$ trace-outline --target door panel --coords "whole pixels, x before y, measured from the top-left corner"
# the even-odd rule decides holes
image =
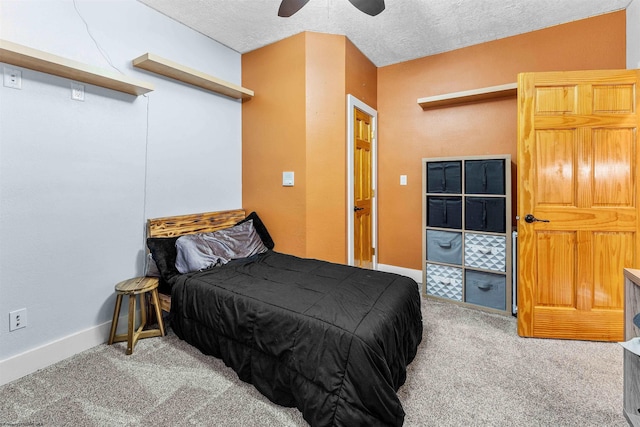
[[[575,307],[575,289],[572,285],[575,281],[576,236],[574,232],[541,232],[536,235],[537,240],[536,251],[539,266],[538,275],[539,281],[547,285],[536,287],[536,301],[540,306]]]
[[[554,170],[548,170],[544,173],[537,174],[537,188],[541,190],[537,195],[539,205],[556,205],[575,206],[575,201],[573,189],[575,187],[574,180],[574,173],[575,155],[574,150],[575,130],[543,130],[536,133],[537,140],[536,145],[537,170],[551,166]]]
[[[559,85],[550,87],[538,86],[535,91],[536,101],[535,106],[537,115],[550,114],[575,113],[576,100],[576,87],[572,85],[570,86],[563,86]]]
[[[593,260],[594,282],[593,302],[592,305],[595,308],[608,309],[614,309],[619,307],[623,307],[624,299],[624,289],[620,286],[616,286],[616,282],[623,280],[623,269],[628,265],[633,264],[634,243],[633,233],[622,233],[600,232],[594,234],[594,242],[593,247],[595,251]]]
[[[593,155],[594,161],[594,176],[603,178],[594,180],[593,205],[612,206],[632,206],[633,200],[633,166],[632,161],[634,157],[634,129],[594,129],[592,138],[594,151]]]
[[[618,113],[629,114],[634,112],[634,94],[635,86],[632,84],[620,84],[618,85],[593,85],[593,92],[594,104],[593,111],[596,113]]]
[[[637,154],[638,102],[638,71],[608,70],[553,73],[527,73],[519,75],[518,100],[519,112],[518,135],[518,240],[519,263],[518,332],[523,336],[616,341],[623,339],[623,268],[638,268],[636,249],[640,243],[639,235]],[[536,221],[529,223],[522,220],[528,214],[548,222]]]

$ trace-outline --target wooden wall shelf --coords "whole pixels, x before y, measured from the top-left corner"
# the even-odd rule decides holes
[[[511,83],[502,85],[445,94],[421,98],[416,101],[423,109],[429,109],[457,105],[466,103],[511,97],[517,95],[517,83]]]
[[[0,62],[6,63],[29,69],[54,75],[138,96],[154,90],[153,84],[141,81],[113,72],[28,47],[4,40],[0,40]]]
[[[249,99],[254,96],[254,92],[250,90],[199,71],[182,65],[150,53],[146,53],[133,60],[133,66],[190,84],[234,98],[244,100]]]

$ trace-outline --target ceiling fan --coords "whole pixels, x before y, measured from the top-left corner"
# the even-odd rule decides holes
[[[371,16],[375,16],[382,12],[385,8],[384,0],[347,0],[361,11]],[[278,16],[283,17],[290,17],[302,8],[309,0],[282,0],[278,12]]]

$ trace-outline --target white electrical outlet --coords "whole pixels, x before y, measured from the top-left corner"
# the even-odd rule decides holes
[[[3,83],[5,87],[13,88],[17,89],[21,89],[21,85],[22,79],[21,74],[21,70],[10,68],[8,67],[4,67],[4,72]]]
[[[78,83],[72,82],[71,83],[71,97],[73,100],[84,101],[85,98],[84,85]]]
[[[13,311],[9,313],[10,321],[10,331],[12,331],[23,328],[27,326],[27,308],[22,309]]]

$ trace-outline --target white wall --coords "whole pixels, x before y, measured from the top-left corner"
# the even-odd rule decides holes
[[[241,102],[133,68],[130,60],[148,51],[240,85],[241,81],[241,55],[133,0],[90,1],[76,0],[77,9],[86,21],[90,31],[115,68],[126,75],[153,83],[157,88],[146,96],[137,97],[85,84],[85,102],[70,100],[70,80],[22,68],[22,90],[0,86],[0,378],[3,362],[52,342],[110,323],[115,299],[113,288],[117,282],[142,273],[145,218],[241,207]],[[91,38],[71,0],[0,0],[0,38],[64,57],[114,71]],[[9,333],[9,312],[20,308],[28,308],[28,327]]]

